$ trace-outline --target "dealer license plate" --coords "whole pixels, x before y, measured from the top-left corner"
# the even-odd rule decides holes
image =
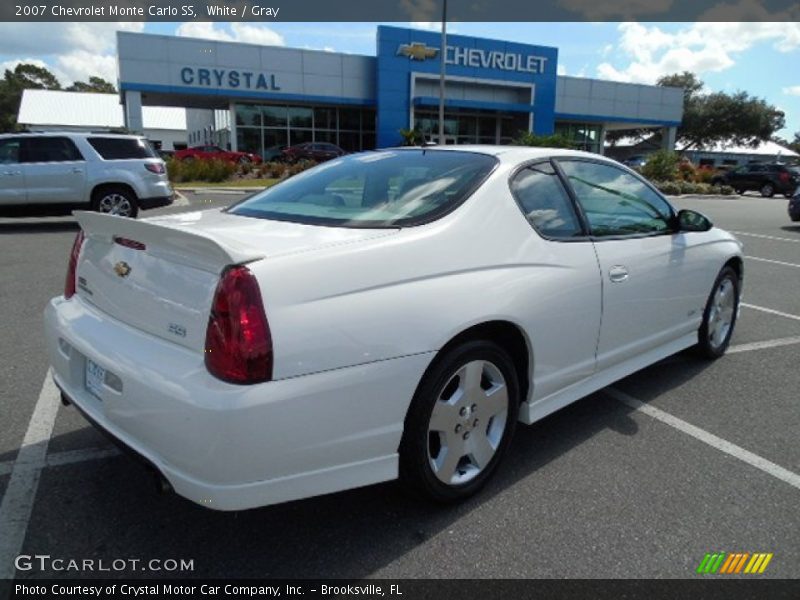
[[[86,388],[94,395],[100,399],[102,398],[105,376],[105,369],[87,358],[85,372]]]

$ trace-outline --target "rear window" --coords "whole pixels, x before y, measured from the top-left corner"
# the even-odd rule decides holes
[[[152,147],[146,140],[139,138],[121,138],[99,137],[89,137],[88,142],[98,153],[104,160],[132,159],[153,158],[158,156]]]
[[[491,172],[498,161],[492,156],[468,152],[418,149],[414,150],[391,150],[356,154],[333,160],[295,176],[229,209],[231,214],[301,223],[361,228],[402,227],[432,221],[449,212],[464,201]]]

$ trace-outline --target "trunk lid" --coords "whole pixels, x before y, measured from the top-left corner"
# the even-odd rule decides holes
[[[377,230],[322,227],[244,217],[211,210],[139,220],[82,211],[74,213],[86,236],[77,270],[77,295],[100,310],[132,327],[199,352],[203,351],[209,311],[220,274],[227,265],[249,263],[278,256],[319,250],[327,246],[353,243],[396,233],[396,229]]]

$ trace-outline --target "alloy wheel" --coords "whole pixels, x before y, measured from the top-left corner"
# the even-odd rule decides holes
[[[507,384],[499,368],[490,361],[475,360],[465,364],[451,377],[438,394],[430,419],[428,429],[428,461],[433,472],[440,481],[448,485],[459,485],[471,481],[487,467],[499,448],[506,426],[509,402]]]
[[[719,284],[713,296],[708,322],[708,336],[710,344],[715,348],[719,348],[726,340],[733,324],[736,301],[735,287],[732,281],[728,278],[724,278]]]
[[[130,200],[122,194],[115,192],[104,195],[100,200],[98,204],[98,212],[127,217],[131,215],[133,208]]]

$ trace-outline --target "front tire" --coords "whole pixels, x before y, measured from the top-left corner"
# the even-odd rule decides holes
[[[729,266],[725,266],[721,271],[716,279],[704,311],[703,321],[698,333],[698,341],[697,348],[701,355],[710,359],[716,359],[723,355],[728,348],[736,322],[740,298],[740,280],[735,270]]]
[[[93,195],[92,210],[102,213],[132,218],[136,217],[138,213],[138,203],[135,195],[129,190],[123,187],[115,186],[109,186],[98,189]]]
[[[520,401],[518,377],[512,360],[502,348],[489,341],[473,341],[456,346],[441,356],[427,372],[420,384],[410,406],[400,447],[400,480],[435,502],[456,502],[475,494],[494,473],[509,445],[516,427]]]

